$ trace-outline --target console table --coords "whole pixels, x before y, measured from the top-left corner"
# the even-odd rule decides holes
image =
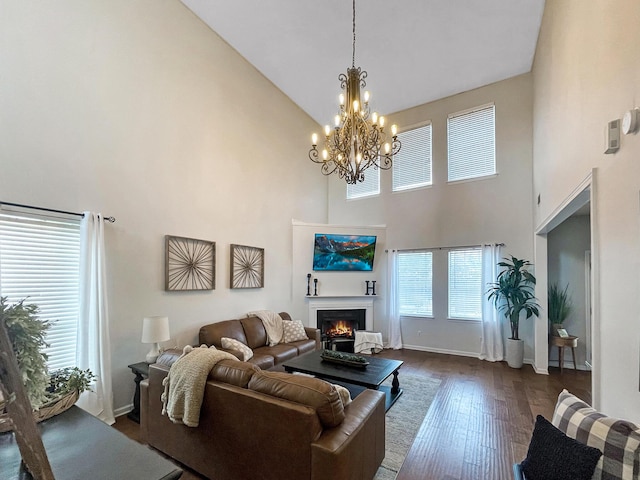
[[[118,431],[78,407],[74,407],[39,424],[43,442],[56,480],[90,479],[95,480],[130,479],[143,480],[177,480],[182,474],[182,470],[156,452],[130,439]],[[24,480],[33,478],[24,469],[21,463],[21,456],[13,432],[0,433],[0,478],[4,480]]]
[[[137,423],[140,423],[140,383],[143,379],[148,378],[149,372],[149,365],[146,361],[128,365],[128,367],[136,376],[134,380],[135,384],[135,390],[133,402],[133,410],[126,416]]]

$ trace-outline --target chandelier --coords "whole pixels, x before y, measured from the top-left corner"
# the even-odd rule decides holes
[[[308,154],[311,161],[322,165],[321,171],[325,176],[335,172],[349,184],[353,184],[364,181],[364,170],[373,166],[387,171],[392,165],[392,157],[400,151],[401,143],[397,138],[397,125],[391,125],[391,142],[389,143],[384,129],[385,119],[374,111],[370,116],[369,101],[370,95],[367,90],[362,97],[360,92],[366,85],[367,72],[355,66],[356,31],[355,26],[355,0],[353,0],[353,40],[352,67],[347,69],[347,73],[338,76],[343,93],[339,96],[339,113],[335,116],[333,129],[327,124],[324,128],[325,139],[322,151],[318,150],[318,136],[315,132],[312,136],[312,147]]]

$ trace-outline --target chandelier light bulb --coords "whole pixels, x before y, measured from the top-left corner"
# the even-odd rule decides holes
[[[338,128],[340,126],[340,122],[341,120],[339,115],[336,115],[334,118],[334,123],[336,128]]]
[[[358,100],[354,100],[353,103],[353,109],[355,113],[358,113],[359,111],[359,104]]]
[[[328,136],[330,135],[331,131],[331,129],[329,125],[325,125],[324,131],[325,129],[325,135]]]
[[[312,144],[313,146],[317,146],[317,141],[318,137],[316,133],[313,133],[312,136]]]
[[[377,125],[378,121],[378,116],[377,112],[373,112],[372,117],[372,123],[373,125]]]
[[[397,125],[393,124],[391,127],[392,136],[394,136],[394,138],[397,134]]]
[[[341,93],[339,96],[339,100],[340,106],[344,106],[345,101],[345,97],[344,94]]]
[[[379,125],[382,129],[384,126],[385,121],[384,116],[380,116],[379,119]]]
[[[322,154],[323,159],[326,160],[328,159],[328,151],[325,149],[323,149]]]
[[[360,164],[362,159],[362,155],[359,153],[357,153],[356,156],[356,163],[359,164]]]
[[[369,91],[365,91],[364,96],[364,100],[365,104],[369,102],[370,97],[370,93]]]
[[[390,145],[387,141],[384,145],[385,153],[386,154],[388,155],[390,152]]]

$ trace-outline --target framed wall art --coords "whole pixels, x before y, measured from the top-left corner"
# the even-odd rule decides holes
[[[175,236],[165,235],[165,291],[187,291],[210,290],[215,289],[215,242]]]
[[[264,288],[264,249],[262,248],[239,245],[232,244],[230,252],[230,289],[255,288]]]

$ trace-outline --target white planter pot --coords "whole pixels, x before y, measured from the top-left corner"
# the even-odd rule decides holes
[[[521,368],[523,364],[524,352],[524,341],[522,340],[507,339],[506,350],[506,359],[509,366],[513,368]]]

